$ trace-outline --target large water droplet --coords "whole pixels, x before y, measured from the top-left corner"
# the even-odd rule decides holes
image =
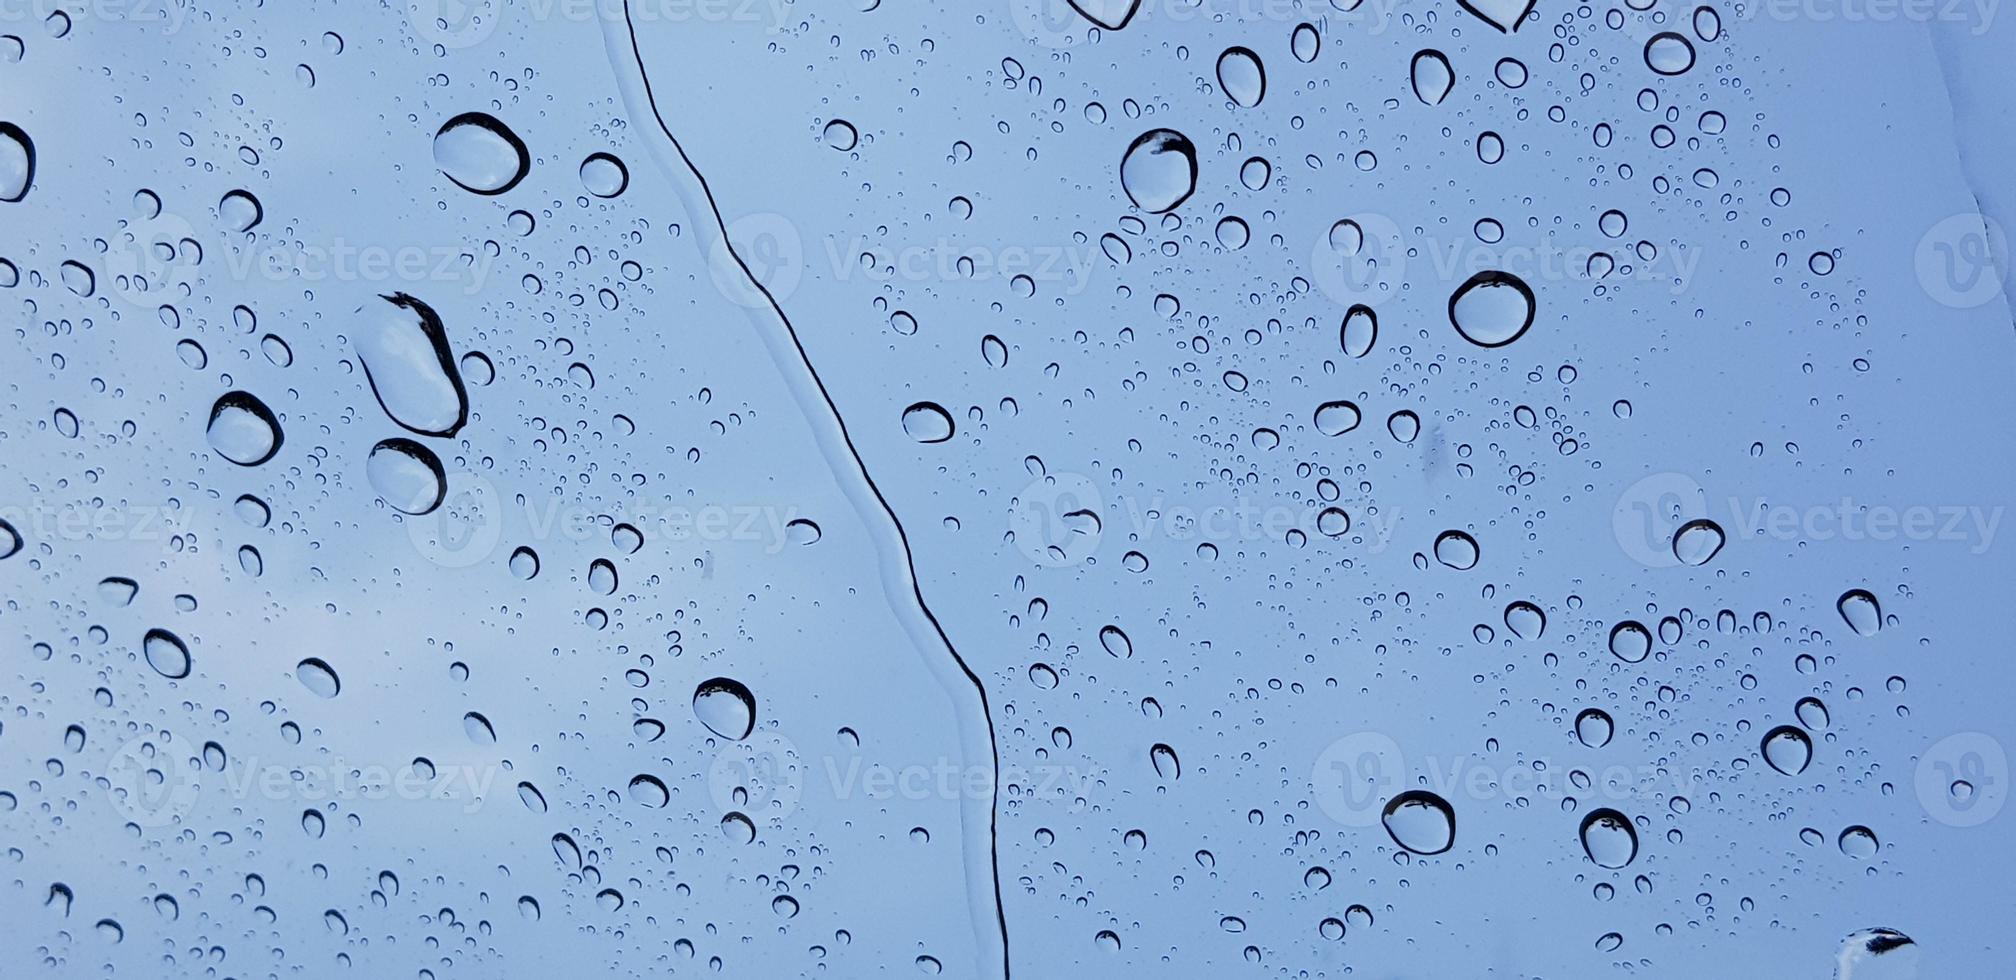
[[[13,203],[24,199],[31,187],[36,167],[36,156],[33,142],[19,126],[13,123],[0,121],[0,202]]]
[[[1414,93],[1421,102],[1431,106],[1440,104],[1452,90],[1455,82],[1455,74],[1446,56],[1440,51],[1433,49],[1424,49],[1414,54],[1410,67],[1410,79]]]
[[[1436,559],[1446,566],[1458,570],[1468,570],[1476,565],[1480,556],[1479,545],[1471,535],[1460,530],[1447,530],[1436,538],[1433,549]]]
[[[1314,417],[1314,422],[1319,432],[1327,436],[1339,436],[1354,429],[1361,423],[1361,414],[1359,408],[1350,401],[1339,400],[1325,403],[1317,408]]]
[[[607,199],[617,197],[627,189],[629,178],[627,167],[618,157],[606,152],[596,152],[584,159],[579,169],[579,175],[584,187],[594,196]]]
[[[1500,347],[1517,340],[1532,324],[1535,314],[1535,296],[1525,282],[1513,274],[1497,271],[1484,271],[1473,276],[1452,293],[1448,306],[1448,315],[1453,325],[1469,341],[1483,347]]]
[[[220,397],[213,405],[206,430],[206,435],[211,448],[226,459],[241,466],[255,466],[270,460],[278,451],[284,440],[280,424],[273,412],[259,399],[245,391],[231,391]]]
[[[473,743],[479,745],[488,745],[495,744],[497,738],[494,726],[483,714],[476,712],[469,712],[464,715],[463,724],[466,737]]]
[[[155,628],[147,631],[143,638],[143,652],[146,662],[161,676],[171,679],[179,679],[187,677],[191,670],[191,657],[186,644],[174,634],[164,629]]]
[[[1582,821],[1580,835],[1585,852],[1592,862],[1603,868],[1618,869],[1630,864],[1638,850],[1637,834],[1629,818],[1615,809],[1600,808],[1590,812]]]
[[[22,549],[24,541],[18,531],[6,520],[0,518],[0,561],[11,557]]]
[[[1174,748],[1166,744],[1158,743],[1151,747],[1151,761],[1158,776],[1166,780],[1180,779],[1181,771],[1180,762]]]
[[[218,206],[220,217],[226,227],[235,232],[247,232],[260,223],[263,218],[263,207],[256,197],[249,192],[241,189],[235,189],[224,194]]]
[[[1356,304],[1347,311],[1340,328],[1340,345],[1344,353],[1353,357],[1364,357],[1371,351],[1377,339],[1378,323],[1376,314],[1370,307],[1363,304]]]
[[[1398,795],[1388,802],[1382,814],[1382,822],[1395,842],[1403,848],[1416,854],[1433,855],[1449,850],[1453,845],[1455,830],[1455,815],[1447,802],[1436,794],[1423,790],[1409,790]]]
[[[460,187],[478,194],[495,195],[510,190],[526,176],[530,165],[530,157],[525,143],[498,119],[485,113],[467,112],[451,118],[440,127],[433,141],[433,153],[439,169]]]
[[[918,402],[905,409],[900,418],[905,432],[918,442],[928,444],[945,442],[953,436],[955,429],[952,417],[943,407],[931,402]]]
[[[628,796],[634,803],[650,808],[663,808],[669,801],[669,792],[667,786],[655,776],[641,774],[632,778],[628,785]]]
[[[1258,105],[1264,97],[1266,86],[1265,70],[1262,61],[1254,51],[1241,45],[1225,49],[1216,64],[1217,79],[1225,95],[1238,106],[1250,108]]]
[[[1578,740],[1589,748],[1601,748],[1607,745],[1613,736],[1614,724],[1612,717],[1606,712],[1597,708],[1588,708],[1579,713],[1575,721],[1575,730]]]
[[[1517,637],[1527,640],[1537,639],[1544,633],[1546,622],[1546,615],[1535,603],[1519,600],[1508,604],[1504,611],[1503,618],[1506,627]]]
[[[403,292],[380,297],[385,303],[370,302],[357,310],[353,339],[375,397],[388,416],[402,427],[422,435],[452,437],[468,420],[468,397],[439,316],[425,303]]]
[[[752,692],[742,683],[726,677],[716,677],[703,682],[697,687],[692,702],[696,717],[713,733],[723,738],[738,741],[748,737],[753,730],[756,713],[756,703]]]
[[[1722,548],[1726,539],[1722,528],[1712,520],[1702,518],[1689,521],[1677,529],[1672,540],[1672,549],[1677,559],[1685,565],[1700,566],[1711,560]]]
[[[339,678],[333,668],[326,662],[318,658],[305,658],[297,664],[296,677],[309,691],[322,698],[335,698],[340,691],[341,687]]]
[[[1863,636],[1873,635],[1880,631],[1883,619],[1879,602],[1871,592],[1861,589],[1854,589],[1843,593],[1837,602],[1837,608],[1844,620],[1854,633]]]
[[[1628,663],[1640,663],[1649,656],[1653,640],[1650,632],[1640,622],[1627,620],[1616,624],[1611,631],[1609,638],[1609,650],[1619,659]]]
[[[1854,858],[1866,860],[1874,857],[1880,849],[1880,844],[1875,832],[1868,827],[1860,825],[1854,825],[1843,830],[1837,840],[1837,844],[1842,853]]]
[[[1656,73],[1668,76],[1680,75],[1690,69],[1695,64],[1695,53],[1692,43],[1679,33],[1669,31],[1657,34],[1648,40],[1644,54],[1646,64]]]
[[[1761,751],[1768,764],[1781,773],[1790,776],[1801,774],[1812,759],[1812,744],[1810,738],[1797,727],[1782,725],[1768,731],[1761,741]]]
[[[432,450],[410,439],[395,437],[378,442],[369,453],[366,463],[367,478],[373,488],[387,504],[406,514],[423,515],[432,512],[444,500],[447,485],[444,468]]]
[[[1136,206],[1151,213],[1165,213],[1176,208],[1194,192],[1198,171],[1196,148],[1187,136],[1170,129],[1156,129],[1140,134],[1128,148],[1121,163],[1120,174],[1123,190]]]

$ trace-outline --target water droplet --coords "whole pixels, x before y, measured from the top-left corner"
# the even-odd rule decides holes
[[[1222,90],[1231,101],[1241,107],[1250,108],[1259,105],[1264,97],[1266,86],[1264,66],[1258,54],[1244,46],[1234,46],[1226,49],[1220,56],[1216,64],[1217,79]]]
[[[1634,827],[1628,817],[1615,809],[1599,808],[1590,812],[1581,822],[1580,835],[1585,852],[1591,861],[1603,868],[1618,869],[1629,865],[1636,855],[1638,848],[1638,838]]]
[[[926,444],[942,443],[953,437],[955,429],[952,417],[943,407],[931,402],[918,402],[905,409],[901,417],[902,425],[906,433],[918,442]]]
[[[1800,699],[1795,706],[1795,714],[1803,726],[1810,731],[1818,732],[1826,729],[1830,723],[1830,715],[1823,702],[1813,696]]]
[[[1455,83],[1455,74],[1446,56],[1440,51],[1433,49],[1424,49],[1414,54],[1410,66],[1410,78],[1413,90],[1419,100],[1426,105],[1439,105],[1451,91]]]
[[[108,577],[101,580],[98,590],[100,597],[114,606],[123,607],[130,605],[137,594],[139,586],[133,579],[121,577]],[[0,532],[0,557],[4,557],[7,551],[4,541],[4,532]]]
[[[1611,631],[1608,645],[1610,650],[1618,659],[1628,663],[1638,663],[1644,661],[1650,654],[1653,639],[1651,634],[1641,622],[1627,620],[1616,624]]]
[[[1378,322],[1376,314],[1370,307],[1363,304],[1355,304],[1347,311],[1340,328],[1340,345],[1344,353],[1354,358],[1367,356],[1377,340]]]
[[[1196,148],[1187,136],[1170,129],[1155,129],[1144,133],[1135,139],[1124,154],[1120,169],[1122,187],[1129,199],[1138,207],[1151,213],[1165,213],[1176,208],[1194,192],[1198,171]]]
[[[248,232],[263,220],[263,207],[257,198],[247,190],[235,189],[223,195],[218,206],[220,216],[225,226],[235,232]]]
[[[724,836],[735,843],[746,844],[753,842],[756,834],[753,822],[744,814],[737,812],[730,812],[723,816],[719,825]]]
[[[1724,545],[1725,535],[1720,525],[1711,520],[1703,518],[1689,521],[1676,530],[1672,539],[1672,549],[1677,559],[1684,564],[1692,566],[1701,566],[1712,560]]]
[[[717,736],[734,741],[745,740],[753,730],[756,714],[756,703],[752,692],[738,681],[724,677],[716,677],[701,683],[696,689],[692,702],[696,717]]]
[[[627,189],[629,174],[627,167],[618,157],[606,152],[596,152],[585,158],[579,168],[579,175],[584,187],[594,196],[605,199],[617,197]]]
[[[1578,740],[1590,748],[1604,748],[1614,735],[1614,723],[1612,717],[1605,711],[1595,708],[1588,708],[1579,713],[1575,721],[1575,730]]]
[[[191,670],[191,656],[185,643],[174,634],[164,629],[155,628],[147,631],[143,638],[143,652],[146,662],[161,676],[171,679],[179,679],[187,677]]]
[[[33,141],[18,125],[0,120],[0,202],[13,203],[23,200],[31,188],[36,169],[36,154]]]
[[[508,558],[508,568],[515,577],[521,580],[529,581],[539,573],[540,561],[536,552],[528,546],[518,546]]]
[[[1476,540],[1469,534],[1460,530],[1448,530],[1439,535],[1434,543],[1433,549],[1435,558],[1450,569],[1467,570],[1475,567],[1480,557],[1480,549]]]
[[[1507,628],[1517,637],[1527,640],[1538,639],[1544,632],[1546,624],[1546,614],[1535,604],[1524,600],[1519,600],[1508,604],[1504,611],[1503,620]]]
[[[632,802],[650,808],[662,808],[669,803],[669,792],[667,786],[655,776],[641,774],[632,778],[628,785],[628,795]]]
[[[1445,852],[1453,846],[1455,830],[1455,816],[1449,804],[1441,797],[1425,790],[1409,790],[1394,797],[1384,808],[1382,822],[1394,841],[1403,848],[1416,854],[1431,855]]]
[[[420,516],[432,512],[445,499],[447,486],[444,467],[431,449],[410,439],[396,437],[381,441],[371,449],[366,462],[367,479],[373,488],[386,503],[402,513]]]
[[[1692,43],[1679,33],[1669,31],[1656,34],[1648,40],[1644,54],[1645,63],[1656,73],[1667,76],[1676,76],[1689,70],[1695,64],[1695,53]]]
[[[1297,25],[1293,30],[1291,36],[1291,50],[1295,58],[1302,63],[1312,63],[1320,53],[1321,39],[1315,25],[1305,22]]]
[[[469,712],[464,714],[463,723],[465,734],[472,743],[479,745],[488,745],[495,744],[497,737],[494,726],[482,713]]]
[[[1395,440],[1404,444],[1413,442],[1420,432],[1420,421],[1417,414],[1409,410],[1395,411],[1389,418],[1387,426],[1389,433]]]
[[[336,697],[341,689],[340,681],[334,669],[326,662],[318,658],[306,658],[297,663],[296,676],[300,683],[312,693],[325,699]]]
[[[1133,650],[1131,640],[1125,632],[1115,625],[1107,625],[1100,630],[1099,639],[1102,646],[1110,655],[1122,659],[1132,658]]]
[[[1327,436],[1337,436],[1352,431],[1361,423],[1361,414],[1358,406],[1349,401],[1340,400],[1325,403],[1317,408],[1314,415],[1314,422],[1319,432]]]
[[[834,119],[823,127],[821,137],[825,144],[837,151],[844,152],[852,151],[858,144],[858,132],[852,124],[844,120]]]
[[[243,391],[231,391],[220,397],[213,406],[205,433],[211,448],[224,458],[240,466],[255,466],[270,460],[285,441],[279,421],[269,408],[255,396]]]
[[[1761,741],[1761,751],[1768,764],[1781,773],[1790,776],[1800,775],[1810,762],[1813,750],[1810,738],[1797,727],[1782,725],[1769,730]]]
[[[1880,631],[1883,619],[1879,603],[1875,596],[1867,590],[1855,589],[1844,592],[1837,602],[1837,608],[1844,620],[1855,634],[1863,636],[1873,635]]]
[[[433,152],[438,168],[462,189],[483,195],[502,194],[518,184],[529,172],[530,158],[526,145],[514,132],[493,116],[479,112],[467,112],[451,118],[440,127],[433,141]]]
[[[1854,825],[1843,830],[1838,837],[1837,843],[1842,853],[1856,859],[1866,860],[1875,857],[1880,847],[1877,836],[1870,828],[1860,825]]]
[[[423,435],[451,437],[468,422],[468,398],[440,318],[429,305],[403,292],[380,297],[385,304],[369,303],[357,310],[353,339],[370,386],[382,409],[399,426]]]
[[[1448,306],[1449,318],[1460,334],[1476,345],[1490,348],[1504,346],[1518,339],[1532,324],[1535,314],[1535,296],[1525,282],[1510,273],[1486,270],[1473,276],[1452,293]]]
[[[1174,780],[1180,778],[1181,772],[1180,762],[1174,749],[1166,744],[1158,743],[1151,747],[1150,755],[1152,764],[1158,776],[1166,780]]]

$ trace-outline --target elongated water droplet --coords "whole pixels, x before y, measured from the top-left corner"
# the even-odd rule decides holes
[[[628,785],[628,794],[632,802],[650,808],[663,808],[669,801],[669,792],[666,785],[656,777],[646,774],[641,774],[632,778]]]
[[[1166,744],[1158,743],[1151,747],[1151,761],[1156,772],[1162,779],[1173,780],[1180,778],[1181,772],[1180,762],[1174,749]]]
[[[280,424],[272,411],[256,397],[245,391],[231,391],[220,397],[213,405],[206,430],[206,435],[211,448],[227,460],[241,466],[255,466],[270,460],[285,441]]]
[[[1504,346],[1518,339],[1531,325],[1535,316],[1535,295],[1523,280],[1507,272],[1485,271],[1473,276],[1452,293],[1448,306],[1449,319],[1464,338],[1477,345],[1489,348]]]
[[[1424,49],[1414,54],[1410,66],[1410,78],[1413,90],[1419,100],[1426,105],[1439,105],[1452,90],[1455,82],[1455,73],[1446,56],[1440,51],[1433,49]]]
[[[1881,630],[1883,618],[1879,602],[1871,592],[1861,589],[1855,589],[1844,592],[1837,602],[1837,608],[1844,620],[1854,633],[1861,636],[1872,636]]]
[[[1797,727],[1782,725],[1769,730],[1761,741],[1761,751],[1768,764],[1780,773],[1790,776],[1799,775],[1811,761],[1812,745],[1810,738]]]
[[[36,166],[36,154],[33,142],[19,126],[10,122],[0,121],[0,202],[13,203],[23,200],[31,188]]]
[[[1809,697],[1800,700],[1795,707],[1795,714],[1799,719],[1801,724],[1810,731],[1818,732],[1826,729],[1830,722],[1829,712],[1824,703],[1817,698]]]
[[[1107,625],[1100,630],[1099,637],[1102,646],[1110,655],[1122,659],[1132,658],[1133,650],[1131,640],[1125,632],[1115,625]]]
[[[306,658],[297,663],[296,674],[297,678],[309,691],[322,698],[334,698],[340,693],[341,685],[335,670],[326,662],[318,658]]]
[[[717,677],[702,682],[696,689],[692,702],[696,717],[711,731],[718,736],[735,741],[745,739],[753,730],[756,714],[756,702],[752,692],[738,681],[724,677]]]
[[[1593,863],[1608,869],[1618,869],[1630,865],[1638,850],[1638,838],[1631,820],[1616,809],[1600,808],[1587,813],[1581,824],[1580,836],[1585,852]]]
[[[1363,304],[1355,304],[1347,311],[1340,328],[1340,345],[1344,353],[1354,358],[1366,356],[1375,347],[1378,331],[1378,322],[1376,314],[1370,307]]]
[[[1165,213],[1176,208],[1194,192],[1198,171],[1196,147],[1186,135],[1171,129],[1153,129],[1138,136],[1125,152],[1120,169],[1122,187],[1129,199],[1138,207],[1150,213]]]
[[[1403,848],[1416,854],[1431,855],[1445,852],[1453,846],[1455,830],[1455,816],[1450,806],[1442,797],[1424,790],[1409,790],[1394,797],[1385,807],[1382,814],[1382,822],[1394,841]]]
[[[472,743],[479,745],[490,745],[495,743],[497,738],[494,726],[482,713],[469,712],[464,715],[463,724],[465,734]]]
[[[379,297],[384,303],[370,302],[357,310],[353,338],[368,382],[383,411],[400,426],[423,435],[446,437],[455,435],[468,420],[468,397],[440,317],[429,305],[403,292]]]
[[[1259,105],[1264,97],[1266,86],[1265,70],[1260,57],[1251,49],[1241,46],[1235,46],[1226,49],[1219,57],[1216,68],[1218,82],[1225,95],[1238,106],[1249,108]]]
[[[462,189],[483,195],[502,194],[518,184],[529,171],[530,155],[524,142],[509,128],[494,116],[479,112],[467,112],[451,118],[439,128],[433,142],[433,152],[438,168]]]
[[[1291,33],[1291,52],[1297,60],[1305,64],[1313,62],[1320,53],[1321,37],[1316,27],[1310,23],[1304,22],[1297,25]]]
[[[367,477],[372,487],[387,504],[406,514],[425,515],[438,507],[446,495],[446,477],[444,468],[436,455],[424,445],[401,436],[378,442],[369,453],[366,463]]]
[[[171,679],[187,678],[191,670],[191,657],[186,644],[174,634],[164,629],[155,628],[147,631],[143,638],[143,652],[146,662],[161,676]]]

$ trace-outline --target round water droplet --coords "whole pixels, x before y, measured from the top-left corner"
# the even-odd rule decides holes
[[[1579,713],[1575,721],[1575,730],[1578,740],[1589,748],[1602,748],[1608,744],[1614,733],[1614,723],[1612,717],[1605,711],[1595,708],[1588,708]]]
[[[518,184],[529,172],[530,156],[525,143],[496,117],[480,112],[467,112],[451,118],[439,128],[433,142],[433,152],[438,168],[462,189],[483,195],[502,194]]]
[[[213,406],[205,433],[211,448],[224,458],[240,466],[255,466],[270,460],[280,449],[284,439],[279,420],[264,403],[245,391],[231,391],[220,397]]]
[[[10,122],[0,121],[0,202],[13,203],[23,200],[31,188],[36,168],[36,154],[33,142],[19,126]]]
[[[584,159],[579,168],[579,175],[584,187],[594,196],[605,199],[619,196],[627,189],[629,174],[627,167],[618,157],[606,152],[596,152]]]
[[[237,189],[228,192],[222,197],[218,206],[220,217],[226,227],[235,232],[247,232],[260,223],[263,218],[263,207],[256,197],[248,191]]]
[[[703,682],[697,687],[691,703],[696,716],[713,734],[726,739],[737,741],[747,738],[753,730],[756,714],[756,703],[752,692],[740,682],[724,677],[716,677]]]
[[[730,812],[721,819],[719,826],[724,836],[732,842],[746,844],[754,841],[756,834],[753,822],[744,814],[737,812]]]
[[[1458,570],[1467,570],[1475,567],[1480,557],[1480,549],[1476,540],[1469,534],[1460,530],[1447,530],[1436,538],[1433,549],[1436,559],[1446,566]]]
[[[952,438],[955,429],[952,417],[943,407],[931,402],[918,402],[905,409],[901,418],[904,431],[918,442],[927,444],[942,443]]]
[[[1692,44],[1684,35],[1669,31],[1657,34],[1648,40],[1644,54],[1645,63],[1656,73],[1668,76],[1676,76],[1689,70],[1695,64],[1695,52]]]
[[[335,698],[340,691],[341,686],[337,674],[329,664],[318,658],[306,658],[297,663],[296,676],[300,683],[312,693],[323,698]]]
[[[823,127],[821,138],[825,144],[837,151],[845,152],[853,150],[858,144],[858,132],[852,124],[844,120],[834,119]]]
[[[1413,442],[1420,432],[1420,421],[1417,414],[1408,410],[1395,411],[1389,418],[1387,426],[1390,434],[1395,440],[1404,444]]]
[[[155,628],[147,631],[143,638],[143,654],[146,661],[159,675],[171,679],[179,679],[187,677],[191,670],[191,657],[186,644],[174,634],[164,629]]]
[[[1220,56],[1216,66],[1217,78],[1222,91],[1236,105],[1249,108],[1259,105],[1265,94],[1266,78],[1263,64],[1259,56],[1251,49],[1241,46],[1235,46],[1226,49]]]
[[[1854,858],[1865,860],[1875,857],[1881,847],[1876,834],[1867,826],[1855,825],[1845,829],[1840,833],[1837,842],[1842,853]]]
[[[1546,624],[1546,614],[1535,604],[1523,600],[1519,600],[1508,604],[1504,611],[1503,618],[1505,625],[1513,634],[1521,639],[1529,640],[1538,639],[1544,632]]]
[[[1518,339],[1531,325],[1535,316],[1535,296],[1525,282],[1513,274],[1497,271],[1484,271],[1473,276],[1452,293],[1448,305],[1449,318],[1460,334],[1476,345],[1490,348],[1504,346]]]
[[[1761,741],[1761,751],[1768,764],[1780,773],[1790,776],[1800,775],[1810,762],[1813,750],[1810,738],[1797,727],[1782,725],[1769,730]]]
[[[508,558],[508,568],[517,579],[530,581],[538,574],[540,567],[540,560],[536,552],[529,547],[518,546]]]
[[[1651,633],[1640,622],[1627,620],[1616,624],[1610,632],[1609,645],[1610,652],[1620,660],[1629,663],[1640,663],[1649,656],[1653,641]]]
[[[1580,836],[1586,854],[1592,862],[1603,868],[1618,869],[1630,864],[1638,851],[1638,838],[1634,827],[1628,817],[1615,809],[1600,808],[1590,812],[1581,823]]]
[[[1352,431],[1361,423],[1361,414],[1357,405],[1349,401],[1340,400],[1325,403],[1317,408],[1314,415],[1314,422],[1319,432],[1327,436],[1337,436]]]
[[[1689,521],[1677,529],[1672,540],[1672,549],[1677,559],[1685,565],[1700,566],[1714,558],[1724,545],[1725,535],[1720,525],[1711,520],[1703,518]]]
[[[1165,213],[1176,208],[1194,192],[1198,171],[1196,147],[1186,135],[1170,129],[1155,129],[1142,134],[1133,141],[1124,154],[1120,169],[1122,187],[1129,199],[1138,207],[1151,213]]]
[[[1439,105],[1452,90],[1455,82],[1455,74],[1446,56],[1440,51],[1433,49],[1424,49],[1414,54],[1410,67],[1410,78],[1413,90],[1419,100],[1426,105]]]
[[[1859,636],[1872,636],[1881,630],[1883,618],[1878,600],[1868,590],[1854,589],[1843,593],[1837,602],[1837,609],[1851,630]]]
[[[432,512],[445,499],[447,486],[445,471],[437,456],[424,445],[401,436],[380,441],[371,449],[366,462],[367,479],[373,488],[388,505],[406,514],[422,515]]]
[[[1424,790],[1409,790],[1391,799],[1383,810],[1382,821],[1393,840],[1404,849],[1417,854],[1432,855],[1448,851],[1453,845],[1455,830],[1455,816],[1450,806],[1442,797]]]

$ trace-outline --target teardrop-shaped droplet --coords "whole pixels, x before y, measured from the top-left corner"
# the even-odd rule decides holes
[[[632,778],[628,785],[628,794],[632,802],[651,808],[663,808],[669,801],[669,792],[667,786],[657,777],[647,774],[641,774]]]
[[[1725,541],[1725,535],[1718,523],[1705,518],[1690,520],[1677,529],[1672,540],[1672,549],[1677,559],[1684,564],[1692,566],[1703,566],[1720,551]]]
[[[1216,67],[1218,81],[1223,92],[1236,105],[1247,108],[1258,106],[1264,97],[1266,86],[1265,70],[1260,57],[1251,49],[1241,46],[1235,46],[1226,49],[1219,57]]]
[[[1440,51],[1433,49],[1424,49],[1414,54],[1410,67],[1410,77],[1413,90],[1419,100],[1426,105],[1439,105],[1451,91],[1455,83],[1455,74],[1446,56]]]
[[[1786,724],[1770,729],[1761,741],[1761,751],[1768,764],[1780,773],[1790,776],[1800,775],[1810,762],[1813,750],[1810,738],[1800,729]]]
[[[1614,724],[1612,717],[1606,712],[1597,708],[1588,708],[1579,713],[1575,721],[1575,730],[1578,740],[1589,748],[1601,748],[1607,745],[1613,736]]]
[[[1630,865],[1638,850],[1638,839],[1636,831],[1630,819],[1615,809],[1599,808],[1588,813],[1581,823],[1580,836],[1585,852],[1592,862],[1603,868],[1618,869]]]
[[[1445,852],[1453,846],[1455,830],[1455,816],[1450,806],[1442,797],[1424,790],[1410,790],[1396,796],[1383,808],[1382,821],[1393,840],[1403,848],[1416,854],[1431,855]]]
[[[1518,339],[1532,325],[1536,310],[1534,294],[1523,280],[1507,272],[1487,271],[1475,274],[1453,292],[1448,303],[1448,317],[1460,334],[1472,343],[1489,348],[1504,346]]]
[[[1823,731],[1830,725],[1830,715],[1824,703],[1817,698],[1808,697],[1800,700],[1795,706],[1795,714],[1803,726],[1810,731]]]
[[[928,444],[945,442],[953,436],[955,428],[951,414],[934,402],[918,402],[905,409],[901,417],[904,431],[918,442]]]
[[[1648,40],[1644,54],[1646,65],[1660,75],[1672,76],[1683,74],[1695,64],[1695,53],[1692,43],[1684,36],[1676,32],[1660,32]]]
[[[1378,322],[1376,314],[1369,305],[1355,304],[1347,311],[1340,329],[1340,345],[1344,353],[1352,357],[1364,357],[1372,350],[1376,342],[1378,330]]]
[[[1150,758],[1156,772],[1163,780],[1175,780],[1181,776],[1180,762],[1174,749],[1166,744],[1158,743],[1151,747]]]
[[[495,744],[497,738],[494,726],[482,713],[469,712],[464,715],[463,724],[465,734],[472,743],[479,745],[488,745]]]
[[[191,656],[185,643],[174,634],[164,629],[155,628],[147,631],[143,638],[143,654],[146,661],[159,675],[171,679],[187,678],[191,670]]]
[[[1843,593],[1837,602],[1837,609],[1852,631],[1861,636],[1870,636],[1879,632],[1883,624],[1883,618],[1879,602],[1871,592],[1861,589],[1854,589]]]
[[[1327,436],[1338,436],[1356,429],[1361,421],[1361,412],[1355,403],[1343,400],[1325,402],[1315,410],[1314,423],[1319,432]]]
[[[1107,625],[1100,630],[1099,639],[1103,648],[1112,656],[1122,659],[1132,658],[1133,650],[1131,640],[1125,632],[1115,625]]]
[[[497,118],[482,112],[467,112],[451,118],[439,128],[433,142],[433,152],[438,168],[455,183],[466,190],[483,195],[502,194],[518,184],[529,172],[530,154],[524,142]]]
[[[697,687],[691,703],[696,716],[716,736],[736,741],[747,738],[753,730],[756,714],[756,703],[752,692],[743,684],[730,678],[716,677],[703,682]]]
[[[1196,147],[1186,135],[1170,129],[1153,129],[1138,136],[1125,152],[1120,169],[1122,187],[1129,199],[1138,207],[1150,213],[1165,213],[1176,208],[1195,191],[1198,169]]]
[[[258,398],[245,391],[231,391],[220,397],[213,405],[206,430],[206,436],[212,449],[227,460],[241,466],[255,466],[270,460],[278,451],[284,441],[282,429],[275,414]]]
[[[467,422],[469,409],[467,394],[441,320],[429,305],[403,292],[379,297],[383,302],[370,302],[356,311],[353,338],[368,382],[383,411],[398,425],[422,435],[452,437]]]
[[[1650,654],[1653,639],[1651,634],[1642,623],[1627,620],[1616,624],[1611,631],[1609,638],[1609,649],[1618,659],[1628,663],[1638,663],[1644,661]]]
[[[341,685],[335,670],[326,662],[318,658],[306,658],[297,663],[296,676],[300,683],[312,693],[323,698],[334,698],[340,693]]]
[[[422,515],[432,512],[445,498],[447,485],[445,471],[438,457],[424,445],[401,436],[381,441],[372,448],[366,460],[367,478],[373,488],[388,505],[406,514]]]
[[[1470,534],[1460,530],[1447,530],[1436,538],[1433,549],[1436,559],[1449,568],[1460,570],[1467,570],[1475,567],[1480,557],[1479,544]]]
[[[1527,640],[1539,639],[1543,634],[1546,624],[1546,615],[1536,604],[1523,600],[1518,600],[1508,604],[1504,611],[1503,619],[1506,626],[1516,637]]]
[[[31,188],[36,166],[36,154],[33,142],[19,126],[10,122],[0,121],[0,202],[13,203],[23,200]]]

